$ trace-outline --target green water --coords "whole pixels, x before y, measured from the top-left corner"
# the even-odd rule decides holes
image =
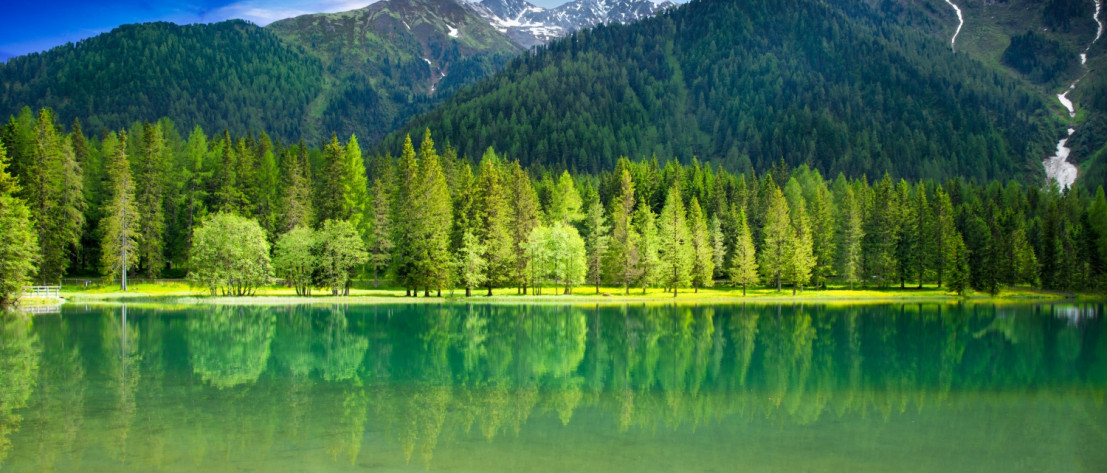
[[[0,320],[0,472],[294,471],[783,472],[1083,472],[1107,471],[1107,333],[1102,306],[949,306],[927,305],[810,306],[718,305],[684,306],[410,305],[310,307],[172,307],[149,304],[123,307],[64,307],[61,314],[29,316],[7,313]]]

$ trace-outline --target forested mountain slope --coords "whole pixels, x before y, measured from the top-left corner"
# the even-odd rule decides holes
[[[8,117],[24,106],[52,108],[64,124],[80,118],[90,132],[127,127],[132,121],[170,116],[186,129],[198,124],[209,130],[227,129],[237,133],[263,129],[282,140],[319,142],[334,132],[344,136],[355,133],[373,143],[408,120],[412,115],[428,110],[460,85],[472,83],[499,69],[521,49],[469,9],[451,0],[386,0],[351,12],[300,16],[261,28],[243,21],[181,26],[169,23],[127,24],[102,35],[40,53],[14,58],[0,65],[0,116]]]
[[[199,123],[209,129],[228,129],[240,132],[264,129],[283,137],[299,137],[303,132],[302,121],[309,104],[322,91],[324,80],[319,61],[288,45],[268,31],[240,20],[213,24],[180,26],[169,23],[152,23],[121,26],[111,32],[44,52],[13,58],[0,66],[0,113],[5,119],[24,106],[52,108],[65,124],[79,117],[89,130],[120,129],[137,120],[171,116],[188,127]]]
[[[446,105],[414,121],[405,131],[429,128],[464,154],[477,157],[489,145],[526,164],[538,163],[590,171],[607,168],[620,156],[636,158],[652,155],[717,161],[733,169],[765,169],[781,160],[793,165],[807,162],[825,172],[876,175],[888,171],[904,177],[1020,178],[1040,183],[1042,158],[1050,153],[1062,129],[1041,98],[1000,69],[951,52],[949,43],[889,20],[888,15],[860,1],[773,0],[762,2],[700,0],[629,26],[615,25],[586,30],[514,60],[503,73],[453,97]],[[398,149],[403,131],[386,140],[385,149]]]

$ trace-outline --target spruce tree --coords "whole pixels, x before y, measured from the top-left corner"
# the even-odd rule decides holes
[[[733,236],[731,246],[735,248],[728,273],[732,283],[742,285],[743,296],[746,295],[747,285],[758,282],[758,268],[754,245],[744,209],[732,209],[731,215],[735,215],[736,223],[736,230]]]
[[[637,276],[637,281],[641,286],[644,295],[647,288],[660,278],[659,269],[661,265],[659,251],[661,245],[656,222],[656,217],[649,205],[644,202],[636,210],[634,216],[634,230],[639,236],[639,244],[638,248],[639,256],[638,264],[634,270]]]
[[[267,134],[262,133],[259,144],[259,150],[255,182],[258,188],[257,199],[254,203],[255,214],[272,241],[280,234],[281,174],[273,144]]]
[[[782,280],[793,252],[792,247],[795,237],[791,221],[788,204],[779,188],[769,181],[766,204],[761,248],[758,254],[759,259],[758,264],[766,279],[775,281],[778,293],[782,288]]]
[[[449,247],[450,232],[452,220],[452,210],[447,183],[429,131],[426,130],[420,147],[419,164],[419,172],[412,203],[412,213],[416,222],[417,234],[416,242],[417,272],[424,287],[425,295],[429,295],[429,288],[434,287],[440,297],[442,287],[449,283],[453,260]]]
[[[36,270],[36,264],[39,254],[37,243],[37,236],[33,229],[30,210],[22,200],[15,195],[20,191],[17,180],[7,172],[8,160],[4,145],[0,142],[0,310],[17,302],[24,288]]]
[[[312,195],[312,182],[306,146],[301,142],[297,147],[288,151],[284,160],[282,181],[283,185],[281,200],[281,207],[283,211],[283,223],[281,227],[284,231],[288,231],[298,226],[311,226],[315,221],[315,214]]]
[[[629,294],[629,287],[638,277],[641,258],[639,247],[640,236],[632,222],[635,204],[635,186],[629,170],[623,169],[620,175],[615,195],[611,206],[612,232],[610,243],[605,259],[606,272],[611,275],[611,279],[623,285],[625,294]]]
[[[896,275],[896,251],[899,241],[899,211],[898,199],[889,174],[885,174],[884,178],[873,186],[872,204],[869,214],[864,218],[865,226],[864,230],[865,240],[862,249],[867,274],[874,276],[881,287],[887,287]]]
[[[785,269],[785,272],[793,287],[793,295],[796,295],[797,288],[802,291],[803,286],[810,280],[812,270],[816,262],[813,250],[813,238],[810,223],[806,211],[805,201],[801,199],[791,211],[792,241],[788,246],[790,251]]]
[[[142,226],[141,217],[136,200],[135,189],[129,162],[125,154],[127,137],[126,132],[121,132],[117,141],[114,133],[109,134],[103,145],[104,152],[108,154],[108,171],[111,193],[104,216],[100,222],[101,242],[101,266],[103,274],[110,279],[121,278],[121,290],[127,291],[126,273],[130,270],[138,267],[140,259],[139,246]]]
[[[476,195],[474,201],[475,222],[477,226],[477,234],[486,248],[484,257],[487,262],[485,283],[490,297],[494,287],[500,286],[508,282],[514,269],[515,252],[511,245],[513,240],[511,232],[511,210],[500,162],[492,148],[488,148],[481,160],[476,182]]]
[[[689,206],[688,219],[691,235],[691,250],[693,255],[692,264],[692,283],[695,293],[701,287],[712,287],[714,283],[713,277],[715,264],[714,257],[714,251],[708,226],[704,216],[697,197],[693,197]]]
[[[196,126],[190,134],[186,147],[186,162],[183,174],[184,195],[183,200],[185,220],[185,246],[186,254],[191,248],[193,232],[197,222],[201,220],[206,214],[205,202],[208,198],[207,188],[212,177],[212,170],[207,168],[205,164],[209,152],[207,138],[200,127]]]
[[[970,287],[970,273],[968,251],[963,242],[959,234],[954,233],[952,238],[948,242],[951,249],[950,253],[953,257],[950,262],[948,274],[949,276],[948,286],[949,290],[963,296]]]
[[[550,224],[560,222],[570,224],[574,224],[584,218],[582,211],[582,202],[581,197],[575,186],[572,176],[565,170],[560,177],[551,193],[549,206],[547,210],[547,219]]]
[[[916,187],[911,203],[912,211],[909,216],[913,220],[910,225],[911,233],[905,236],[911,240],[910,248],[911,254],[910,260],[912,267],[911,273],[918,281],[918,289],[922,288],[924,279],[929,269],[933,267],[933,257],[931,230],[933,224],[930,205],[927,196],[925,184],[919,183]]]
[[[372,222],[371,199],[365,165],[359,144],[355,135],[351,135],[344,149],[345,153],[344,157],[345,163],[342,180],[343,206],[342,213],[347,216],[363,238],[367,240],[371,231]]]
[[[385,181],[379,177],[374,181],[371,207],[371,230],[367,241],[368,261],[374,282],[374,288],[379,287],[379,275],[380,271],[387,268],[392,257],[393,245],[392,239],[390,190]]]
[[[84,226],[84,212],[83,180],[80,168],[76,161],[69,138],[58,134],[52,112],[43,108],[35,121],[33,147],[26,171],[27,181],[22,183],[25,200],[33,215],[40,251],[38,273],[38,280],[44,284],[56,282],[65,274],[70,262],[70,252],[80,241],[80,232]]]
[[[931,213],[931,223],[929,233],[931,240],[929,247],[931,254],[930,260],[936,273],[937,283],[939,289],[943,284],[943,276],[948,270],[953,261],[954,253],[954,247],[951,242],[956,232],[953,207],[950,198],[940,184],[935,190]]]
[[[133,255],[137,261],[141,257],[140,264],[148,278],[158,278],[165,264],[164,251],[165,221],[165,206],[167,167],[165,146],[160,126],[145,121],[142,130],[142,143],[138,155],[132,158],[135,189],[135,202],[139,211],[139,252]]]
[[[408,297],[417,284],[417,255],[416,251],[417,227],[411,211],[419,172],[414,148],[409,135],[405,140],[400,158],[396,166],[391,203],[391,216],[392,242],[394,249],[392,253],[392,272],[397,284],[404,287]]]
[[[319,223],[328,220],[349,220],[350,216],[347,211],[347,205],[345,191],[345,182],[347,178],[347,159],[345,150],[339,142],[336,135],[332,134],[331,140],[323,147],[323,158],[321,171],[316,182],[317,186],[315,200],[316,219]]]
[[[459,281],[465,289],[465,297],[472,297],[472,288],[482,286],[486,276],[485,268],[486,262],[483,256],[486,250],[472,230],[468,229],[463,233],[461,246],[458,251],[456,264],[459,272]]]
[[[595,287],[597,295],[601,279],[603,256],[606,252],[610,241],[609,226],[601,203],[597,200],[589,205],[584,224],[585,228],[588,275]]]
[[[725,277],[726,271],[725,263],[729,249],[727,245],[726,238],[723,228],[723,221],[729,212],[723,212],[711,217],[708,225],[712,251],[715,273],[712,277]],[[719,218],[720,214],[724,218]]]
[[[512,277],[520,286],[523,294],[527,293],[526,275],[528,263],[524,246],[530,234],[541,222],[541,210],[536,191],[532,185],[530,177],[517,161],[513,161],[510,167],[510,201],[512,209],[511,229],[513,241],[512,246],[515,252],[515,268]]]
[[[847,185],[842,188],[841,204],[839,209],[837,229],[838,267],[838,274],[841,279],[849,284],[850,290],[854,289],[854,285],[860,278],[862,267],[862,243],[865,237],[862,219],[863,212],[861,203],[852,187]]]
[[[667,288],[671,288],[674,297],[677,297],[678,287],[690,285],[692,276],[691,274],[694,255],[691,240],[691,234],[686,221],[686,215],[681,195],[680,183],[675,183],[668,192],[663,209],[659,217],[659,256],[660,260],[659,275]]]

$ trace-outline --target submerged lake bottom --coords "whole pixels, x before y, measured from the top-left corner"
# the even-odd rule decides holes
[[[566,305],[452,304],[293,306],[173,306],[148,303],[123,306],[63,306],[59,314],[0,313],[0,471],[176,472],[273,471],[752,472],[1102,471],[1107,463],[1107,338],[1102,304],[666,305]]]

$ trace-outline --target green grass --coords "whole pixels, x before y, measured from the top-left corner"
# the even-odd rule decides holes
[[[486,289],[473,290],[473,297],[465,298],[463,289],[444,290],[441,297],[430,296],[406,297],[403,290],[395,287],[370,288],[364,287],[353,288],[349,297],[332,297],[327,290],[315,290],[312,296],[296,296],[293,289],[282,287],[264,287],[258,289],[256,295],[247,297],[211,296],[207,290],[179,282],[132,285],[127,292],[121,292],[116,284],[92,287],[64,286],[61,294],[70,301],[89,302],[113,302],[163,299],[182,304],[260,304],[265,305],[351,303],[377,304],[382,303],[414,303],[456,301],[491,303],[561,303],[692,302],[699,303],[774,302],[869,303],[928,301],[1024,302],[1064,299],[1068,295],[1020,287],[1006,288],[997,296],[979,293],[966,296],[959,296],[931,285],[921,288],[889,289],[835,287],[825,290],[806,290],[793,295],[790,287],[780,292],[768,287],[750,287],[744,297],[740,288],[722,287],[701,289],[697,292],[689,288],[679,290],[677,296],[658,288],[648,289],[644,294],[641,288],[633,288],[624,296],[622,287],[602,286],[597,294],[594,286],[575,286],[571,295],[564,295],[560,288],[547,287],[542,289],[542,295],[520,295],[515,288],[499,288],[489,297]],[[1087,295],[1081,297],[1094,298],[1098,296]]]

